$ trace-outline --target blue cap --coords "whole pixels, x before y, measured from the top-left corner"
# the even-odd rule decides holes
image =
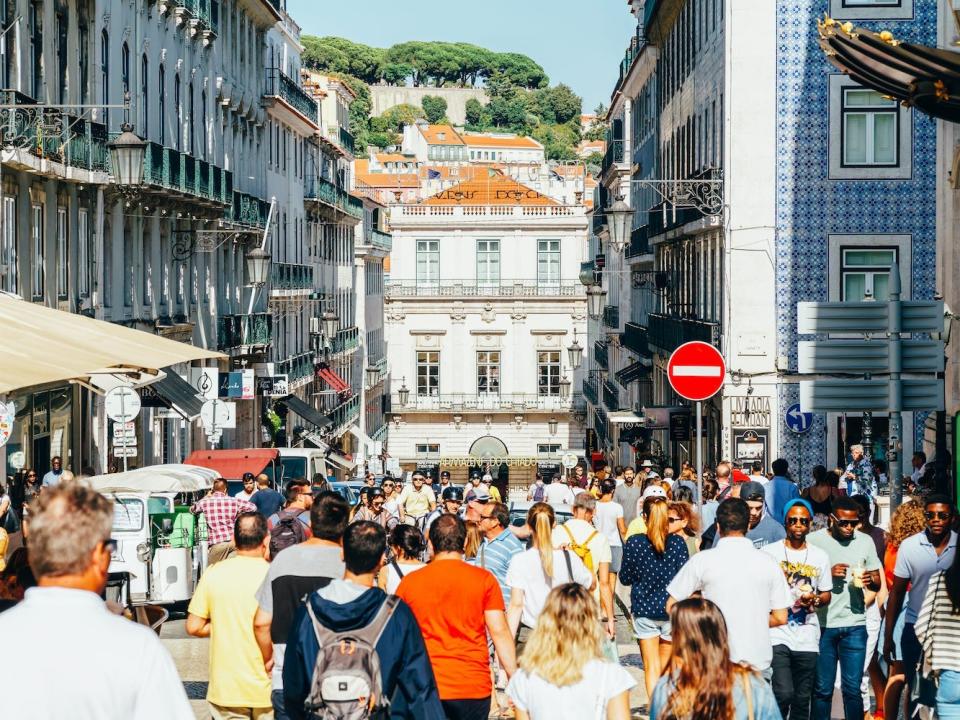
[[[785,525],[787,514],[791,508],[798,504],[804,506],[808,511],[812,519],[814,516],[814,511],[810,502],[801,498],[794,498],[787,502],[784,507],[782,521]]]

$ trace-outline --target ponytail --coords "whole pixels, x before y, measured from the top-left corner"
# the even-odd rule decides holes
[[[669,523],[668,503],[665,498],[657,497],[650,497],[644,503],[644,513],[646,525],[646,534],[653,547],[658,554],[664,554],[668,535]]]
[[[548,579],[553,577],[553,546],[552,533],[555,522],[555,514],[553,509],[549,504],[540,502],[534,504],[528,512],[527,523],[533,532],[532,537],[534,546],[538,549],[541,559],[541,564]]]

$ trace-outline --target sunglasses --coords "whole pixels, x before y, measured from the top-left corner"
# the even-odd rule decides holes
[[[927,520],[939,519],[942,520],[949,520],[952,515],[949,511],[925,511],[924,515]]]
[[[116,552],[118,545],[118,541],[112,538],[106,538],[103,542],[104,549],[112,554]]]
[[[855,527],[860,524],[860,520],[843,520],[838,518],[834,515],[832,517],[835,523],[841,527]]]
[[[682,518],[676,517],[668,517],[668,521],[671,523],[674,523],[682,521]]]
[[[785,522],[789,525],[798,525],[796,524],[807,526],[811,525],[811,518],[795,517],[788,517]]]

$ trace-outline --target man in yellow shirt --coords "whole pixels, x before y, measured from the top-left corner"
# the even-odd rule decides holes
[[[425,475],[417,469],[412,476],[412,485],[405,487],[401,493],[398,500],[401,521],[422,527],[426,516],[435,509],[436,505],[435,495],[431,487],[425,484]]]
[[[236,555],[207,569],[201,578],[189,606],[186,630],[190,635],[210,638],[208,702],[213,720],[233,720],[240,717],[255,720],[269,720],[274,717],[271,702],[271,683],[253,632],[253,622],[257,609],[256,593],[268,571],[269,536],[266,519],[260,513],[242,513],[235,519],[234,530]]]

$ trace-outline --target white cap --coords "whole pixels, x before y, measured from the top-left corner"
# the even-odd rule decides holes
[[[485,483],[491,483],[493,479],[491,474],[484,474],[481,480]]]
[[[644,490],[641,497],[641,500],[644,500],[650,497],[661,497],[666,498],[667,496],[666,492],[662,487],[655,485],[651,485]]]

